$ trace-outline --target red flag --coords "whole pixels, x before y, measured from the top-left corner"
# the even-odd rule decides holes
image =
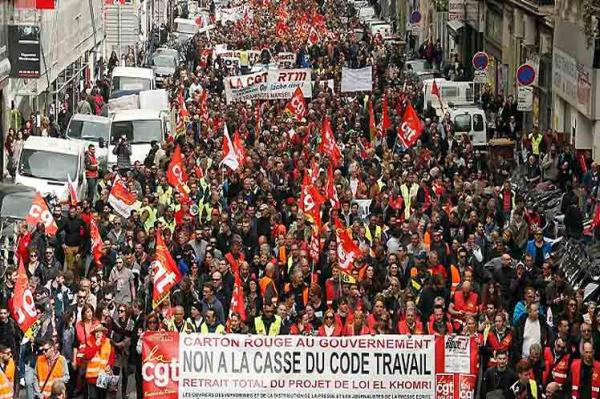
[[[377,137],[377,130],[375,118],[372,101],[370,98],[368,102],[369,118],[369,129],[370,139],[373,144],[376,141]]]
[[[234,287],[231,300],[230,309],[230,317],[233,312],[237,312],[240,316],[240,319],[245,322],[247,318],[245,304],[245,296],[242,282],[239,276],[239,269],[234,275]]]
[[[282,21],[278,21],[276,25],[275,32],[277,37],[281,38],[281,37],[285,36],[289,29],[287,25]]]
[[[196,25],[200,28],[202,28],[204,25],[203,21],[202,16],[197,16],[195,19],[195,21]]]
[[[55,0],[36,0],[36,9],[55,9]]]
[[[15,253],[16,259],[20,259],[25,262],[29,262],[29,254],[28,247],[31,241],[31,234],[28,230],[24,233],[19,235],[15,246],[17,251]]]
[[[16,321],[22,331],[25,332],[36,322],[38,318],[32,293],[29,287],[28,279],[22,259],[19,259],[18,274],[9,306],[12,318]]]
[[[153,273],[153,308],[156,308],[168,296],[171,289],[182,279],[182,275],[164,242],[160,229],[157,229],[156,234],[156,238],[155,249],[156,247],[155,259],[152,263],[151,266]]]
[[[301,190],[301,197],[299,207],[302,212],[308,217],[315,226],[320,226],[321,221],[320,216],[321,206],[325,200],[316,187],[312,184],[311,184],[307,174],[305,174]]]
[[[435,78],[433,81],[431,92],[432,95],[437,97],[443,112],[443,110],[444,108],[441,96],[441,92],[439,88],[436,83]]]
[[[257,102],[255,119],[256,117],[256,130],[255,134],[256,140],[257,142],[262,132],[262,108],[260,100],[257,101]]]
[[[341,164],[341,159],[342,157],[341,152],[336,143],[335,137],[334,137],[329,118],[326,116],[324,116],[322,124],[321,135],[321,141],[319,150],[323,155],[328,155],[334,164],[335,167]]]
[[[246,158],[246,150],[244,144],[238,131],[237,130],[234,132],[233,139],[233,146],[236,153],[238,157],[240,165],[244,165]]]
[[[96,220],[93,216],[90,220],[90,227],[91,245],[92,253],[94,261],[98,267],[102,266],[100,260],[102,256],[103,241],[100,235]]]
[[[30,210],[26,218],[27,224],[31,226],[36,226],[38,222],[43,222],[45,226],[47,234],[54,236],[58,229],[57,225],[42,195],[38,192],[32,203]]]
[[[360,249],[356,243],[354,242],[348,229],[341,227],[340,221],[336,219],[337,252],[339,268],[343,271],[347,273],[350,271],[353,262],[360,254]]]
[[[285,107],[285,111],[290,113],[292,115],[300,122],[305,116],[306,110],[306,104],[304,96],[301,88],[297,87],[292,97]]]
[[[319,174],[319,165],[315,158],[311,162],[311,168],[310,172],[311,182],[313,185],[318,180]]]
[[[182,90],[180,90],[177,97],[179,108],[179,114],[180,118],[184,118],[189,117],[189,112],[186,105]]]
[[[221,164],[225,165],[234,171],[238,169],[240,165],[240,159],[228,132],[227,126],[225,123],[224,130],[224,134],[222,148],[223,154],[223,158]]]
[[[336,187],[335,186],[333,169],[331,164],[329,164],[327,172],[327,179],[325,191],[327,197],[330,201],[332,205],[333,209],[340,209],[340,204],[338,196]]]
[[[391,128],[392,126],[389,116],[388,101],[387,96],[384,95],[383,99],[382,110],[382,126],[384,134],[386,133],[387,129]]]
[[[319,40],[319,35],[317,31],[314,26],[310,28],[310,31],[308,37],[308,44],[311,46],[318,44]]]
[[[433,80],[433,82],[431,92],[432,95],[438,97],[439,99],[441,95],[440,92],[439,88],[437,85],[435,80]]]
[[[417,141],[421,135],[425,127],[411,104],[409,103],[406,108],[403,119],[403,122],[401,126],[398,130],[398,138],[400,142],[405,148],[409,148],[413,146]]]
[[[70,174],[68,174],[67,179],[68,177],[67,186],[67,199],[72,206],[76,206],[78,202],[77,189],[78,184],[77,179],[74,183],[71,179]]]
[[[319,259],[320,249],[320,238],[319,229],[315,228],[313,228],[312,233],[309,250],[310,250],[310,256],[314,263],[317,263]]]
[[[185,185],[187,182],[189,177],[186,171],[181,152],[180,146],[177,145],[172,156],[166,173],[166,177],[169,184],[175,188],[184,198],[188,198],[188,194]]]

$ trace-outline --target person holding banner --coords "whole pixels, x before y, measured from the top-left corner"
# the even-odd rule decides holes
[[[114,374],[112,368],[115,364],[116,359],[114,348],[110,340],[106,335],[108,329],[101,324],[97,324],[92,331],[92,335],[88,340],[88,344],[85,351],[85,358],[87,361],[85,372],[85,377],[87,384],[88,399],[105,399],[107,395],[107,386],[105,380],[106,376]]]

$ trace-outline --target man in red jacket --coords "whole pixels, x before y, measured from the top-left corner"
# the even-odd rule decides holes
[[[600,395],[600,362],[593,360],[593,345],[589,342],[583,343],[583,351],[581,359],[577,359],[572,362],[570,380],[572,388],[572,397],[579,399],[597,399]]]

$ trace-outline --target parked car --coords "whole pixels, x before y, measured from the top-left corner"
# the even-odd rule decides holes
[[[12,264],[16,239],[18,234],[17,230],[20,223],[26,219],[37,191],[33,188],[21,185],[0,183],[0,258],[5,261]]]

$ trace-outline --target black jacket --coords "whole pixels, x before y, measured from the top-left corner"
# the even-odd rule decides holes
[[[513,354],[512,358],[516,363],[521,357],[523,343],[524,333],[525,324],[528,317],[524,317],[515,325],[513,333],[513,339],[512,350]],[[543,348],[549,345],[552,341],[552,332],[549,327],[544,321],[543,319],[538,318],[538,322],[540,326],[540,335],[541,341],[540,343]]]

